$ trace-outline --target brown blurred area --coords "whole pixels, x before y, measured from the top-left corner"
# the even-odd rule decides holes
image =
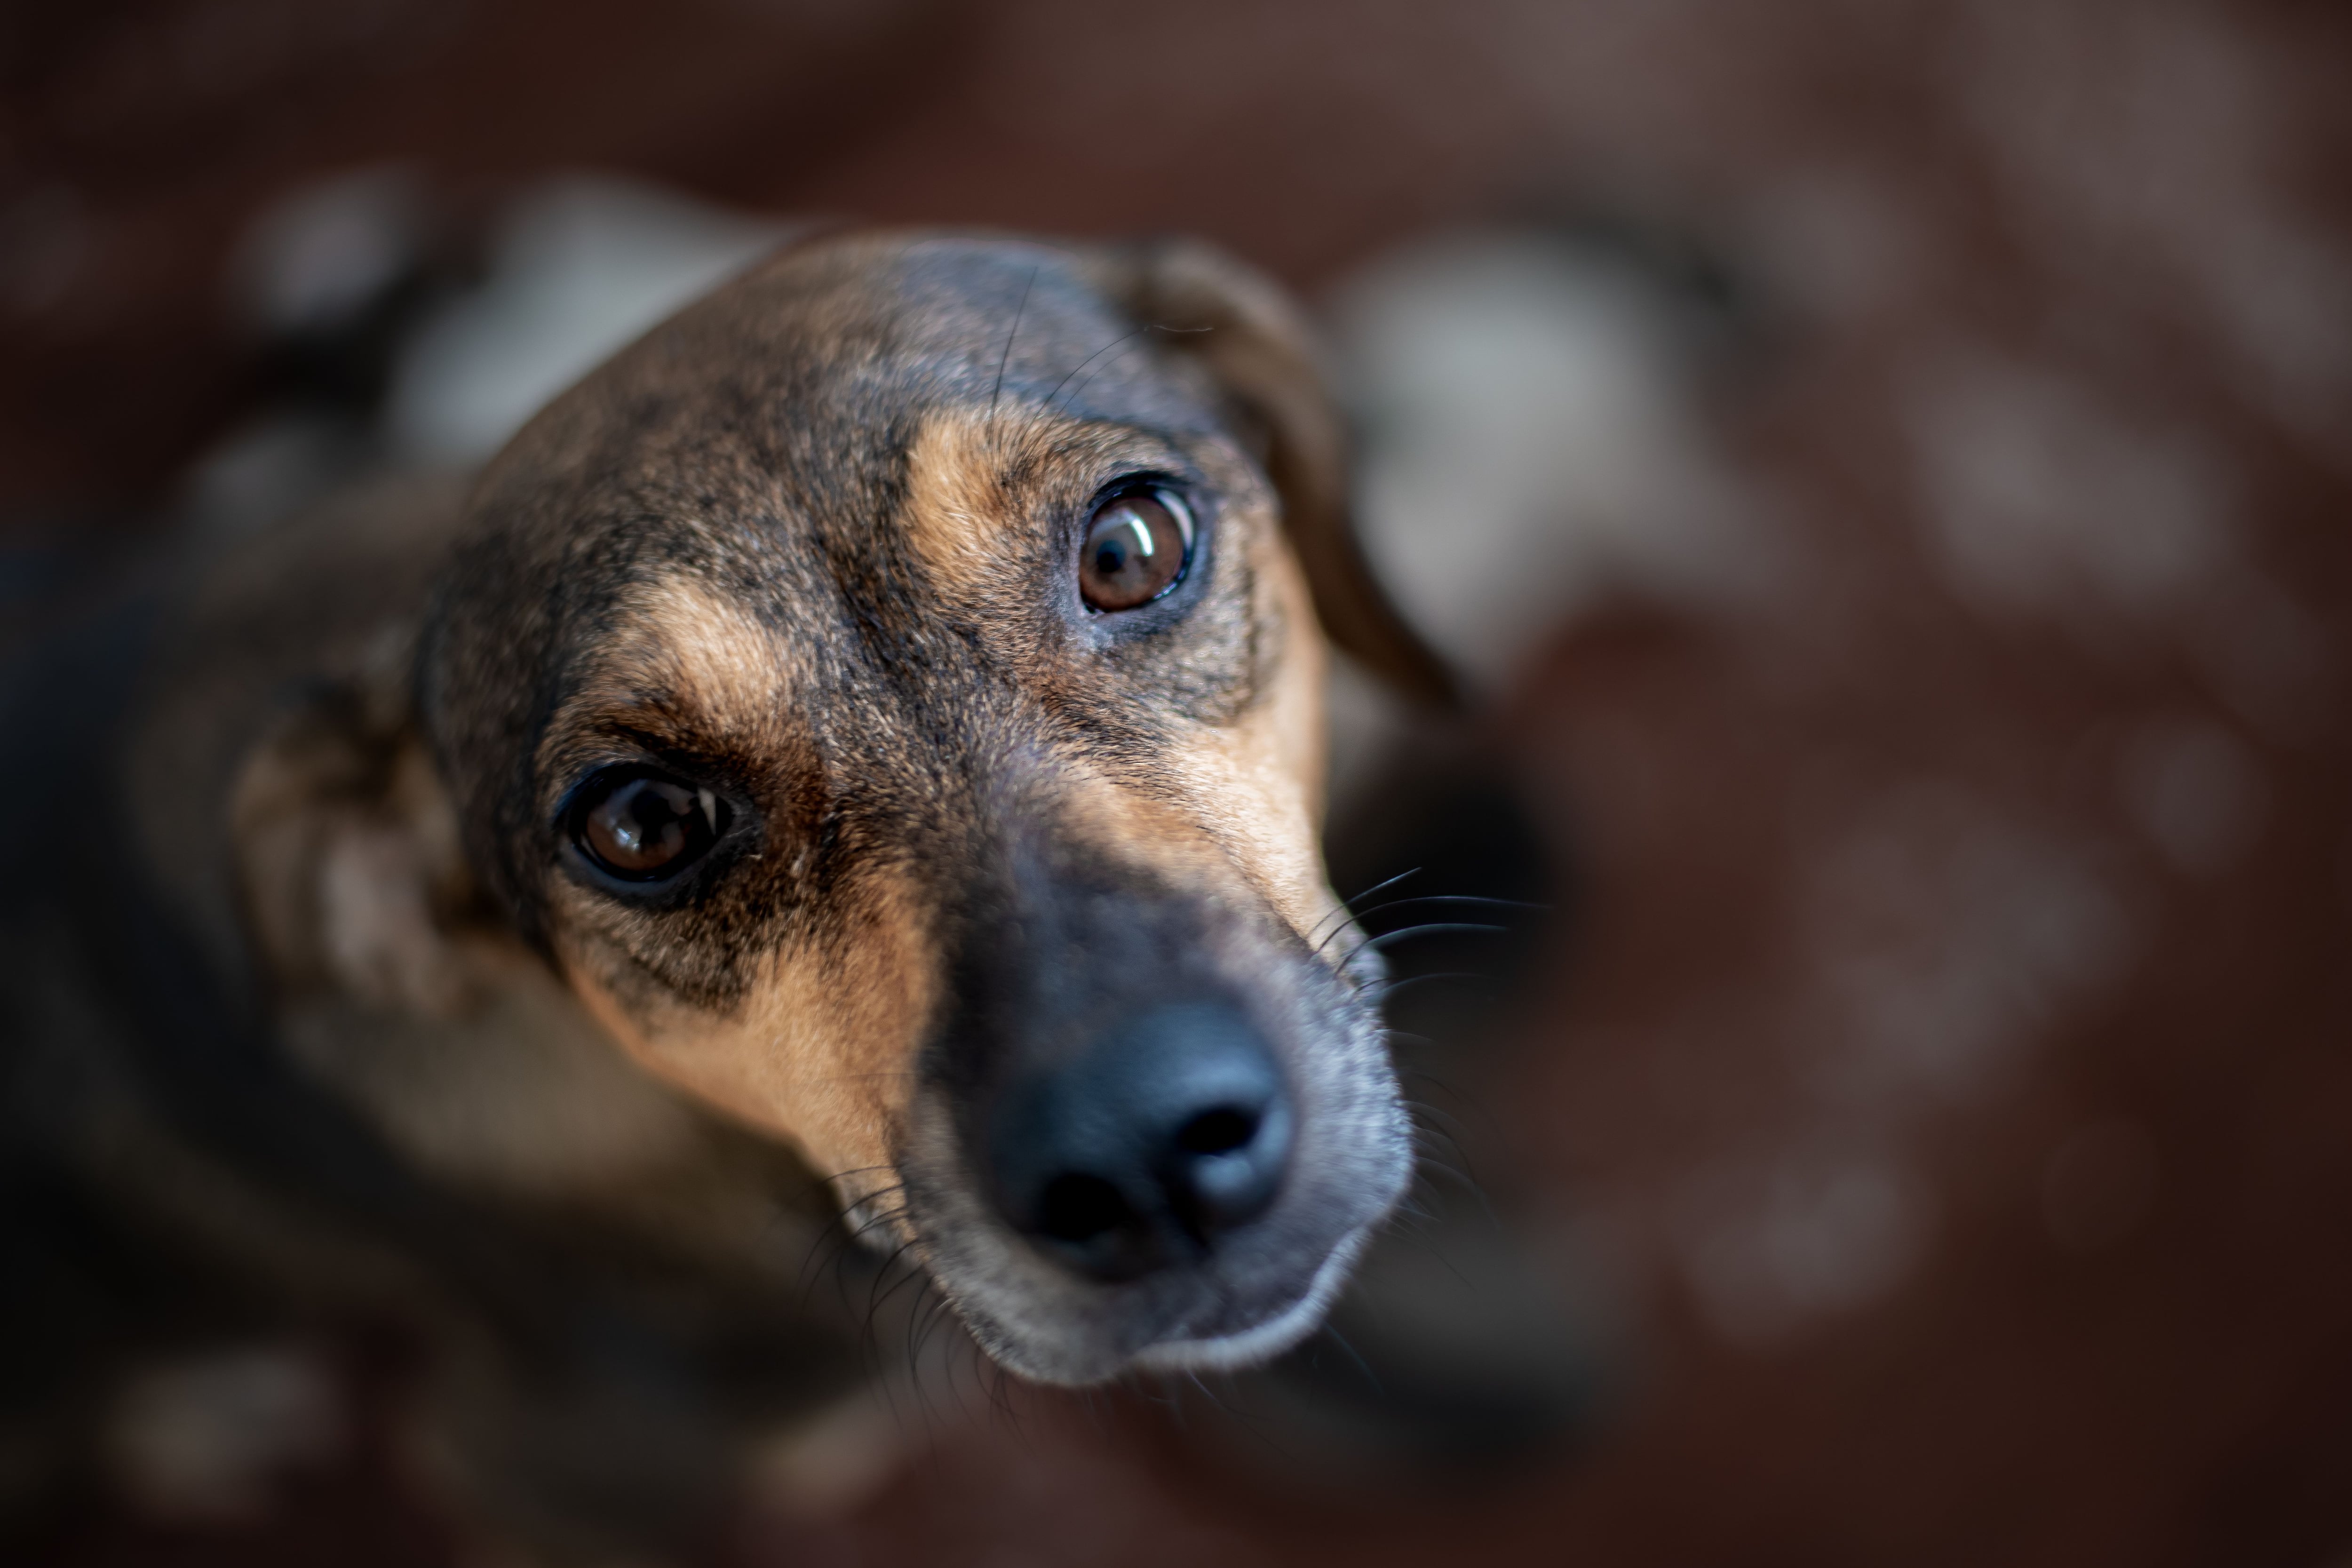
[[[696,0],[656,7],[584,0],[232,0],[62,6],[16,0],[0,18],[0,525],[16,539],[122,537],[160,528],[187,464],[269,396],[277,368],[230,306],[227,279],[247,226],[303,181],[393,160],[422,170],[461,268],[505,198],[551,172],[620,171],[745,209],[1099,235],[1186,230],[1224,243],[1314,298],[1395,245],[1443,230],[1591,221],[1682,237],[1736,283],[1740,346],[1707,385],[1704,417],[1759,563],[1729,595],[1628,583],[1586,597],[1511,663],[1486,722],[1531,812],[1578,868],[1573,904],[1508,1036],[1465,1055],[1454,1083],[1491,1126],[1491,1187],[1532,1244],[1591,1274],[1615,1326],[1608,1408],[1568,1452],[1477,1480],[1322,1489],[1214,1459],[1160,1403],[1020,1393],[931,1423],[919,1457],[844,1514],[751,1518],[711,1552],[728,1563],[2342,1563],[2352,1560],[2352,10],[2316,3],[2180,0],[1584,0],[1102,6],[1048,0]],[[398,1483],[355,1459],[235,1530],[91,1521],[66,1562],[448,1562],[444,1533],[402,1511]]]

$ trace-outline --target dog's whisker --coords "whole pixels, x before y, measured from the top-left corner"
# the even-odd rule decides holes
[[[1135,341],[1154,329],[1150,323],[1118,336],[1073,367],[1049,393],[1044,403],[1048,408],[1053,407],[1063,390],[1072,379],[1104,354]]]
[[[1412,985],[1440,981],[1486,981],[1489,976],[1477,972],[1436,972],[1428,973],[1390,978],[1363,984],[1358,987],[1357,994],[1367,999],[1382,1001]]]
[[[1461,1120],[1427,1100],[1414,1098],[1406,1098],[1401,1102],[1418,1118],[1426,1117],[1433,1122],[1461,1129],[1466,1132],[1468,1127]],[[1437,1125],[1429,1129],[1450,1138],[1455,1135],[1444,1125]]]
[[[1412,1136],[1416,1151],[1434,1158],[1451,1150],[1450,1159],[1460,1161],[1466,1173],[1468,1163],[1467,1152],[1459,1138],[1443,1129],[1423,1123],[1416,1118]]]
[[[1555,906],[1538,902],[1477,895],[1460,894],[1456,895],[1422,895],[1386,900],[1354,912],[1359,920],[1391,910],[1432,904],[1465,905],[1489,909],[1533,913],[1549,913]]]
[[[1214,330],[1207,326],[1179,326],[1161,323],[1148,323],[1106,345],[1064,377],[1046,400],[1047,406],[1052,406],[1069,380],[1104,353],[1133,342],[1150,332],[1179,334],[1202,333]],[[1103,367],[1098,367],[1069,392],[1069,399],[1073,400]],[[1064,402],[1063,411],[1067,412],[1069,403]]]
[[[1351,914],[1313,943],[1313,952],[1319,956],[1351,924],[1360,929],[1365,919],[1389,910],[1426,904],[1465,904],[1502,910],[1549,912],[1551,906],[1475,895],[1428,895],[1386,901]],[[1423,924],[1368,939],[1363,946],[1377,948],[1381,941],[1425,930],[1449,929],[1445,925]],[[1467,930],[1479,929],[1499,932],[1513,929],[1501,926],[1454,926],[1450,929]]]
[[[881,1188],[836,1211],[811,1239],[800,1270],[803,1295],[814,1287],[818,1255],[828,1244],[836,1247],[833,1261],[836,1266],[847,1256],[847,1248],[856,1244],[869,1228],[887,1218],[888,1211],[878,1208],[853,1229],[852,1221],[858,1209],[877,1205],[894,1193],[903,1191],[903,1183]],[[879,1166],[869,1169],[882,1170],[889,1167]]]
[[[1484,1189],[1475,1177],[1445,1162],[1425,1153],[1416,1157],[1417,1169],[1449,1178],[1468,1192],[1483,1198]]]
[[[1345,900],[1345,906],[1350,908],[1360,901],[1420,874],[1426,868],[1415,867],[1370,886]]]
[[[1385,1388],[1370,1364],[1335,1325],[1327,1323],[1322,1331],[1354,1363],[1372,1386],[1376,1394],[1385,1398]]]
[[[1427,922],[1367,939],[1364,945],[1381,951],[1389,944],[1410,938],[1437,934],[1508,934],[1510,928],[1490,924],[1465,922]]]
[[[1425,1083],[1447,1097],[1461,1109],[1461,1115],[1444,1111],[1431,1101],[1423,1100],[1412,1102],[1427,1106],[1432,1112],[1462,1128],[1466,1136],[1475,1124],[1499,1142],[1508,1141],[1490,1107],[1479,1097],[1466,1093],[1444,1078],[1417,1066],[1400,1067],[1400,1076]]]
[[[1340,902],[1338,908],[1317,921],[1306,935],[1311,940],[1330,921],[1337,917],[1341,930],[1351,921],[1360,917],[1353,907],[1357,902],[1419,874],[1423,868],[1417,867],[1383,880]],[[1322,941],[1328,941],[1328,935],[1316,942],[1316,952],[1321,952]]]
[[[916,1243],[910,1238],[903,1242],[886,1258],[871,1286],[866,1311],[866,1327],[870,1334],[882,1304],[910,1279],[916,1277],[920,1270],[911,1264],[895,1279],[890,1279],[891,1272]],[[886,1279],[891,1280],[886,1289],[883,1283]]]
[[[989,406],[989,416],[992,419],[996,410],[1011,350],[1025,310],[1026,304],[1040,269],[1033,266],[1026,281],[1003,345],[992,390]]]

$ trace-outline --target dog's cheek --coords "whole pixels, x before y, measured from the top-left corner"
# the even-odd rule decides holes
[[[1326,711],[1328,658],[1306,578],[1291,547],[1277,535],[1270,540],[1259,573],[1264,605],[1258,621],[1262,637],[1274,654],[1275,668],[1261,681],[1266,699],[1236,737],[1236,745],[1255,752],[1271,770],[1290,781],[1294,798],[1303,805],[1309,852],[1320,882],[1319,838],[1326,799],[1328,763]]]
[[[1213,823],[1228,856],[1286,923],[1304,934],[1324,921],[1332,906],[1319,846],[1325,773],[1324,700],[1327,657],[1303,577],[1286,545],[1272,538],[1256,562],[1257,700],[1226,724],[1199,727],[1168,751],[1169,772],[1204,822]]]
[[[835,899],[824,921],[803,925],[756,964],[739,1001],[722,1011],[621,986],[585,952],[565,952],[565,973],[593,1015],[642,1068],[737,1121],[793,1144],[821,1176],[887,1166],[913,1084],[915,1061],[943,985],[930,925],[908,879],[871,872]]]

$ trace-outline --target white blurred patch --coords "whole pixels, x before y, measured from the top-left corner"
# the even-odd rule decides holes
[[[1966,8],[1947,58],[2020,214],[2013,231],[2091,290],[2113,290],[2117,270],[2174,280],[2281,422],[2327,458],[2343,458],[2342,423],[2352,404],[2352,257],[2305,214],[2325,209],[2299,191],[2308,134],[2271,84],[2295,72],[2223,6],[2158,0],[2127,6],[1983,5]]]
[[[1921,1265],[1932,1242],[1937,1197],[1925,1180],[1882,1152],[1915,1144],[1922,1121],[1998,1090],[2020,1062],[2123,967],[2132,939],[2125,905],[2084,848],[1949,784],[1930,781],[1864,803],[1823,802],[1850,820],[1801,831],[1799,841],[1823,847],[1811,858],[1790,931],[1813,985],[1788,1025],[1809,1095],[1778,1145],[1701,1173],[1677,1191],[1678,1267],[1710,1323],[1731,1342],[1763,1347],[1885,1296]]]
[[[363,440],[333,418],[302,412],[266,415],[229,433],[193,464],[183,482],[183,500],[190,522],[202,529],[255,530],[289,515],[347,479],[365,449]]]
[[[2131,816],[2177,869],[2200,878],[2220,875],[2238,864],[2258,837],[2268,810],[2268,785],[2252,752],[2221,725],[2192,716],[2175,716],[2146,723],[2127,739],[2120,757],[2118,789]]]
[[[1357,513],[1366,549],[1401,608],[1472,676],[1494,681],[1536,640],[1608,588],[1631,586],[1683,600],[1716,595],[1753,565],[1737,497],[1696,417],[1679,321],[1663,292],[1626,265],[1530,235],[1463,234],[1423,241],[1373,265],[1338,293],[1334,318],[1347,389],[1364,419]]]
[[[2009,819],[1973,795],[1947,785],[1926,784],[1899,794],[1856,821],[1821,857],[1809,890],[1804,931],[1825,994],[1830,1058],[1822,1084],[1833,1096],[1904,1100],[1915,1089],[1946,1100],[1984,1090],[2046,1031],[2069,1004],[2115,973],[2129,942],[2125,907],[2083,854],[2054,835]]]
[[[1787,1159],[1759,1168],[1725,1167],[1701,1177],[1702,1196],[1684,1256],[1685,1270],[1704,1310],[1719,1333],[1737,1343],[1759,1344],[1780,1339],[1814,1317],[1853,1310],[1881,1298],[1896,1286],[1923,1252],[1931,1218],[1926,1195],[1899,1168],[1876,1159]]]
[[[2184,432],[2137,428],[2082,387],[2036,368],[1979,353],[1948,357],[1916,384],[1906,410],[1938,560],[1954,592],[1979,609],[2010,615],[2063,616],[2084,610],[2146,616],[2172,609],[2231,555],[2233,485],[2220,459]]]
[[[264,1346],[230,1351],[155,1366],[135,1376],[121,1389],[110,1415],[106,1438],[119,1482],[140,1509],[163,1518],[200,1521],[247,1518],[266,1510],[278,1480],[288,1472],[332,1462],[347,1442],[347,1416],[334,1376],[316,1357],[296,1348]]]
[[[432,464],[463,464],[487,458],[545,404],[606,357],[685,304],[782,243],[793,232],[789,226],[756,220],[644,184],[584,176],[552,181],[518,202],[507,216],[496,245],[492,275],[482,288],[447,306],[419,331],[397,365],[387,421],[392,442],[404,456]]]
[[[240,307],[256,324],[273,333],[332,327],[374,300],[414,265],[425,240],[428,213],[425,184],[418,171],[401,164],[362,169],[304,186],[269,208],[249,226],[232,259],[231,283]]]

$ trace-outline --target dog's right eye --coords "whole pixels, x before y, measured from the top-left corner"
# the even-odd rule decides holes
[[[599,869],[621,880],[652,882],[675,877],[707,853],[726,828],[730,809],[708,788],[698,788],[657,773],[614,769],[589,780],[572,813],[572,834],[575,846]]]

